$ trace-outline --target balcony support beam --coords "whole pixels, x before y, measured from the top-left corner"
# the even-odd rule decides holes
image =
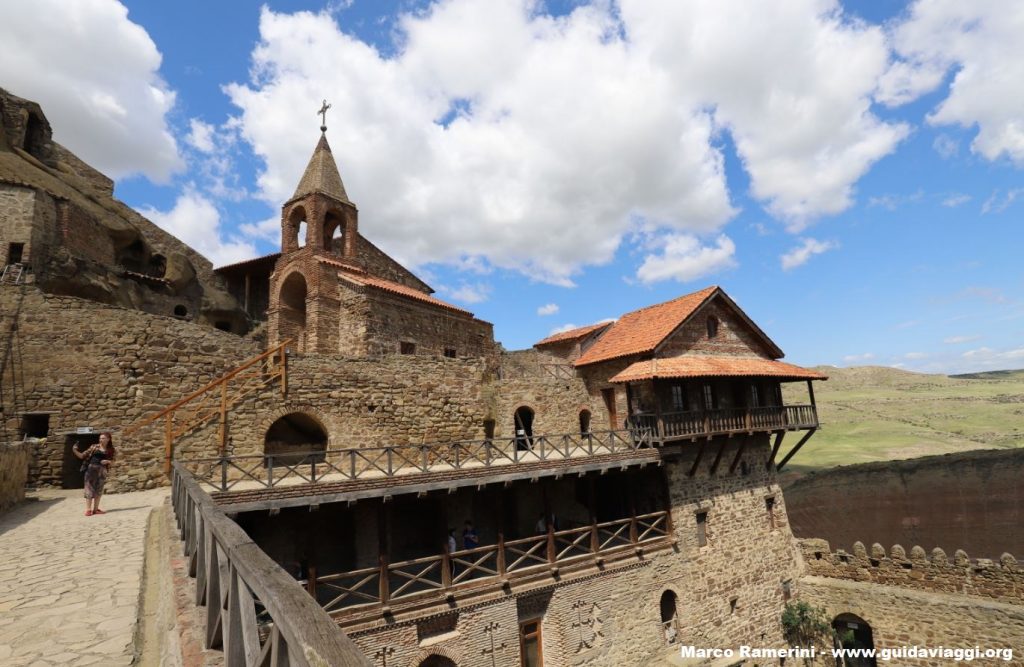
[[[816,432],[817,428],[813,428],[808,430],[788,454],[783,459],[776,468],[776,472],[780,472],[785,465],[801,448],[812,435]]]
[[[747,442],[746,438],[740,441],[740,445],[732,462],[729,469],[730,474],[734,473],[735,470],[740,461],[745,449]]]
[[[729,441],[729,438],[720,438],[721,442],[716,456],[711,468],[709,472],[709,476],[714,476],[717,470],[720,463],[726,447]]]
[[[705,451],[707,440],[703,438],[700,443],[698,452],[691,467],[689,471],[688,476],[693,477],[695,474],[700,464]]]
[[[775,461],[777,455],[786,432],[784,431],[778,431],[775,435],[775,439],[771,453],[766,465],[766,469],[771,470],[774,465]]]

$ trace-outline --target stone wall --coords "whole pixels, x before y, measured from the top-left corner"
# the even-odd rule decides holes
[[[590,431],[608,430],[608,417],[599,393],[595,396],[591,395],[584,380],[563,359],[534,350],[502,353],[500,379],[493,385],[493,410],[489,417],[495,421],[495,436],[513,437],[515,429],[514,414],[519,407],[529,407],[534,413],[533,430],[534,434],[580,434],[580,413],[585,410],[590,412]]]
[[[28,445],[22,443],[14,443],[10,444],[0,444],[0,514],[24,499],[30,454]]]
[[[17,331],[11,334],[11,323],[4,317],[3,334],[12,347],[11,361],[0,379],[5,389],[3,411],[7,433],[16,432],[23,412],[52,412],[48,442],[37,449],[31,484],[61,484],[65,453],[65,434],[88,425],[96,431],[115,430],[176,401],[260,351],[253,342],[202,325],[70,297],[52,296],[28,286],[0,288],[0,313],[17,313]],[[125,442],[114,436],[120,459],[111,476],[109,490],[142,489],[162,482],[163,439],[135,439]]]
[[[1024,569],[1011,554],[1005,553],[997,562],[990,559],[970,559],[965,551],[957,550],[951,559],[940,547],[928,553],[920,546],[914,546],[909,553],[900,545],[893,545],[888,553],[880,544],[873,544],[869,551],[860,541],[854,544],[852,554],[842,550],[831,552],[827,541],[819,539],[799,540],[808,575],[858,581],[918,590],[985,597],[1004,602],[1024,605]]]
[[[664,357],[673,357],[685,354],[707,354],[737,356],[755,356],[769,357],[770,354],[761,338],[750,327],[732,308],[724,305],[719,298],[702,308],[681,328],[670,336],[662,345],[659,356]],[[715,317],[718,321],[717,335],[713,338],[708,338],[707,321],[708,317]]]
[[[32,255],[32,237],[35,203],[35,194],[32,189],[4,184],[0,183],[0,219],[3,223],[0,227],[0,267],[7,265],[9,248],[11,243],[23,243],[22,261],[26,263],[30,262]]]

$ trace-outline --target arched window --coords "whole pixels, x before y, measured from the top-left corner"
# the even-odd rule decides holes
[[[457,667],[455,662],[449,658],[435,654],[427,657],[419,665],[419,667]]]
[[[339,256],[343,255],[343,245],[344,219],[334,212],[328,212],[324,218],[323,229],[323,248],[328,252]]]
[[[307,288],[306,280],[301,273],[295,272],[288,276],[282,284],[279,297],[280,312],[279,321],[279,336],[282,341],[291,338],[296,340],[300,351],[305,351],[306,308]]]
[[[301,206],[296,206],[289,212],[287,220],[283,227],[282,246],[282,251],[287,252],[296,250],[306,244],[306,221],[307,215],[305,209]]]
[[[717,318],[713,316],[709,316],[706,321],[707,331],[707,335],[709,339],[715,338],[718,333],[719,322]]]
[[[585,436],[591,433],[591,412],[586,409],[580,411],[579,416],[580,436]]]
[[[677,597],[674,591],[670,590],[665,590],[662,595],[660,601],[660,614],[663,636],[667,645],[673,645],[678,642],[679,632],[677,618]]]
[[[837,616],[833,621],[832,626],[839,641],[844,649],[874,649],[872,629],[869,624],[855,614],[844,613]],[[846,656],[844,660],[845,667],[875,667],[877,663],[874,658],[864,657],[856,657]]]

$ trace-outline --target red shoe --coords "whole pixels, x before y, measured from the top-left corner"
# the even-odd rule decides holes
[[[97,515],[100,514],[105,514],[106,512],[100,509],[97,509],[93,511],[93,514]]]
[[[85,512],[85,516],[91,516],[93,515],[93,511],[89,510],[86,510]]]

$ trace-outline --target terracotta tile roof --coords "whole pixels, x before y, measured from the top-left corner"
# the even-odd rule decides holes
[[[592,333],[606,328],[612,324],[611,322],[603,322],[572,329],[551,335],[534,344],[534,347],[538,347],[555,344],[563,343],[576,340],[583,338]]]
[[[361,285],[377,289],[439,307],[467,316],[473,317],[472,313],[420,291],[402,284],[364,274],[356,274],[349,271],[344,271],[339,274],[346,279]],[[344,264],[325,258],[318,258],[321,262],[347,268]]]
[[[258,263],[275,261],[281,254],[280,252],[270,253],[270,254],[249,259],[218,267],[213,271],[218,272],[228,270],[241,268],[251,264],[258,264]]]
[[[657,378],[678,378],[719,376],[750,377],[771,377],[793,379],[828,380],[826,375],[788,363],[761,358],[700,355],[695,354],[680,357],[654,359],[635,362],[609,380],[614,383],[632,382]]]
[[[617,321],[575,362],[576,367],[626,356],[651,352],[673,331],[714,293],[720,289],[716,285],[660,304],[647,307],[625,314]]]

